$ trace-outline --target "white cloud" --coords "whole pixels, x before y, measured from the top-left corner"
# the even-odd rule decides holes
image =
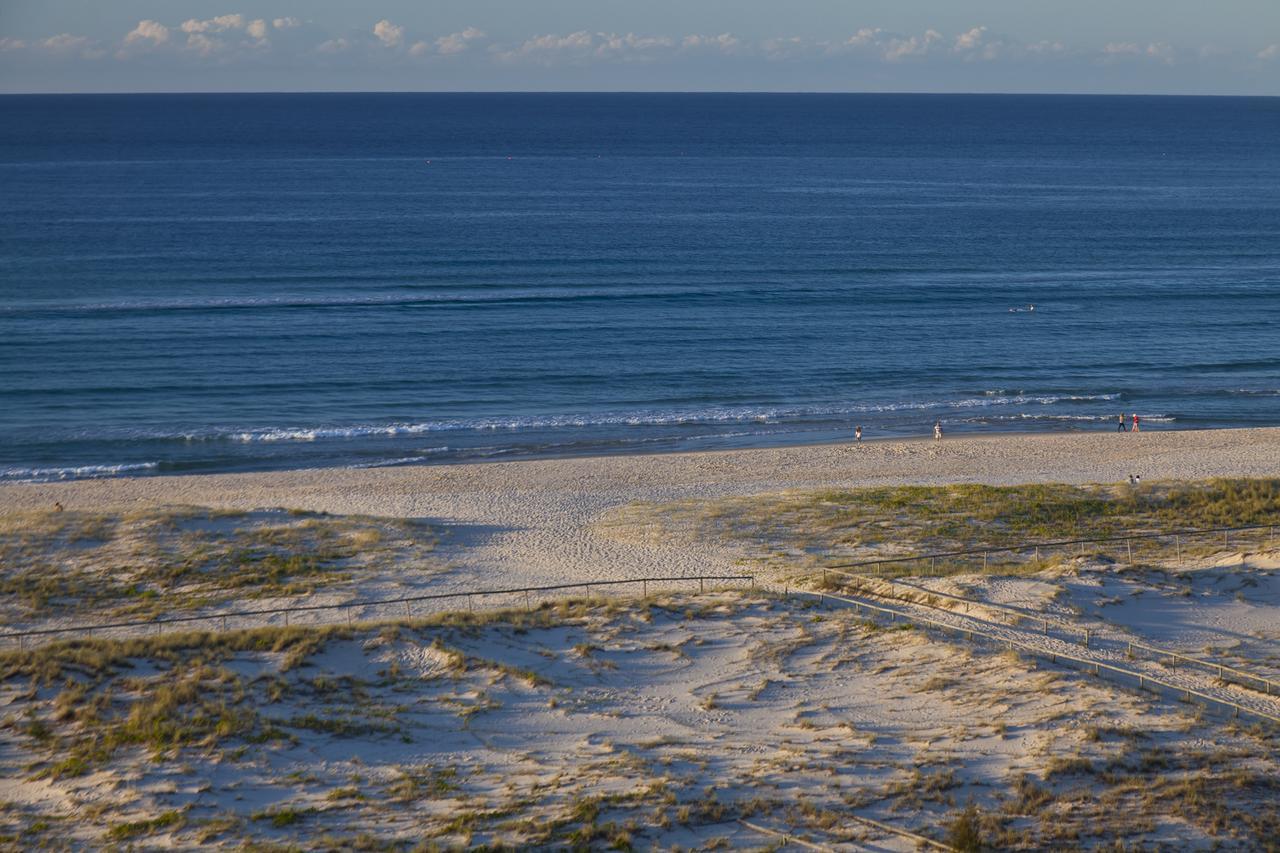
[[[438,52],[445,55],[459,53],[467,50],[471,42],[484,37],[486,33],[474,27],[468,27],[460,32],[450,34],[436,39],[435,46]],[[414,44],[414,49],[423,43]]]
[[[1175,60],[1175,51],[1169,44],[1161,42],[1144,45],[1132,42],[1112,42],[1106,44],[1102,50],[1104,58],[1112,60],[1123,59],[1130,57],[1156,60],[1168,65],[1173,65]]]
[[[323,42],[317,46],[316,51],[322,53],[331,54],[344,52],[348,50],[351,44],[344,38],[337,38]]]
[[[261,19],[256,19],[248,23],[245,28],[246,34],[253,38],[260,40],[265,39],[267,30],[267,24],[265,20]]]
[[[940,32],[929,28],[920,36],[905,36],[893,33],[877,28],[865,28],[858,31],[843,43],[842,47],[858,51],[871,52],[888,62],[896,62],[913,57],[919,57],[944,50],[944,38]],[[958,42],[975,38],[974,30],[957,38]],[[983,28],[975,28],[980,36]]]
[[[985,26],[979,26],[957,36],[955,43],[955,51],[971,51],[979,48],[983,43],[987,29]]]
[[[289,29],[300,27],[302,23],[298,18],[290,17],[284,17],[280,18],[275,18],[272,23],[273,27],[278,30]]]
[[[1270,60],[1280,58],[1280,44],[1273,44],[1257,52],[1257,57],[1264,60]]]
[[[26,47],[26,42],[20,39],[4,37],[0,39],[0,52],[14,50],[20,50]]]
[[[398,47],[403,41],[404,27],[394,24],[386,19],[382,19],[375,24],[372,31],[375,36],[387,47]]]
[[[767,39],[760,44],[766,57],[772,60],[789,59],[805,55],[811,51],[811,46],[808,41],[800,37],[792,36]]]
[[[591,33],[583,30],[565,35],[549,34],[530,38],[512,51],[496,51],[496,58],[501,61],[510,62],[528,58],[538,62],[550,62],[559,57],[579,57],[589,55],[594,45],[594,39]]]
[[[607,34],[598,34],[599,41],[594,52],[597,57],[604,58],[612,56],[619,56],[623,58],[641,58],[652,55],[656,51],[660,52],[674,48],[674,41],[667,37],[647,37],[629,33],[625,35]]]
[[[188,35],[186,45],[187,49],[195,52],[204,57],[209,56],[222,50],[225,45],[221,40],[207,36],[199,32],[193,32]]]
[[[1067,49],[1063,43],[1056,41],[1050,41],[1042,40],[1042,41],[1026,45],[1025,48],[1028,53],[1043,55],[1064,54]]]
[[[181,24],[181,31],[188,33],[218,33],[230,30],[244,29],[247,21],[243,15],[238,13],[219,16],[204,20],[190,19]]]
[[[139,21],[136,27],[126,35],[124,40],[127,45],[145,41],[150,41],[153,46],[163,44],[169,40],[170,34],[169,28],[158,22],[148,19]]]
[[[728,52],[739,44],[736,38],[726,33],[720,36],[687,36],[676,38],[669,36],[640,36],[635,33],[589,32],[581,28],[580,31],[557,35],[535,36],[514,49],[503,50],[496,46],[489,49],[496,59],[507,62],[525,60],[547,65],[563,61],[570,63],[593,60],[634,61],[649,61],[685,51],[713,48]]]
[[[699,50],[708,49],[728,53],[732,52],[740,46],[740,40],[728,33],[724,33],[715,36],[685,35],[681,41],[681,48],[685,50]]]
[[[84,36],[73,35],[68,33],[62,33],[43,40],[40,44],[45,49],[58,52],[69,52],[88,47],[90,43],[90,39]]]
[[[920,37],[913,36],[906,39],[890,39],[883,53],[885,60],[892,62],[900,61],[905,58],[923,56],[934,50],[943,40],[942,34],[935,30],[929,29]]]
[[[1028,50],[1027,46],[1014,43],[1002,37],[990,35],[987,26],[977,26],[957,36],[951,51],[967,61],[992,61],[1007,56],[1019,56]]]

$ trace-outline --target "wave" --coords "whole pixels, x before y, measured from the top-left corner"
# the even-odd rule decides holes
[[[986,423],[1021,420],[1040,421],[1068,421],[1091,422],[1107,422],[1114,423],[1117,416],[1112,414],[1090,415],[1082,415],[1024,412],[1015,414],[980,416],[962,419],[966,423]],[[1137,413],[1142,422],[1154,422],[1169,423],[1176,422],[1178,418],[1172,415],[1147,415]]]
[[[376,423],[212,427],[187,430],[129,430],[91,435],[77,434],[76,439],[203,442],[226,441],[241,443],[300,442],[384,437],[388,438],[455,432],[514,432],[538,430],[626,427],[672,427],[731,424],[766,424],[774,426],[804,422],[848,419],[863,415],[927,412],[932,418],[950,411],[980,410],[994,407],[1025,406],[1045,407],[1065,403],[1103,402],[1118,399],[1119,394],[1021,394],[1012,396],[986,396],[947,400],[932,400],[832,405],[786,406],[714,406],[684,409],[646,409],[584,413],[474,417]]]
[[[111,465],[95,465],[68,467],[16,468],[0,469],[0,481],[37,482],[48,482],[62,480],[89,479],[119,476],[123,474],[152,470],[159,468],[159,462],[146,462],[144,463],[123,463]]]
[[[204,297],[125,300],[114,302],[34,302],[0,307],[0,315],[87,313],[101,314],[147,312],[188,312],[266,309],[287,309],[364,307],[381,306],[390,308],[511,302],[579,301],[604,298],[617,299],[644,297],[665,298],[706,294],[706,288],[684,286],[678,287],[631,286],[622,285],[613,287],[497,287],[480,291],[473,289],[466,292],[416,292],[409,294],[254,297]]]
[[[417,455],[391,459],[377,460],[352,464],[346,467],[358,469],[390,467],[427,461],[431,456],[449,452],[451,447],[445,446],[427,448],[417,451]]]

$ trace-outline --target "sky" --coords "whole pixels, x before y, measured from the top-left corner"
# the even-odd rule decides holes
[[[1247,94],[1280,96],[1280,0],[763,0],[363,0],[359,3],[311,0],[0,0],[0,92],[354,91],[830,91]]]

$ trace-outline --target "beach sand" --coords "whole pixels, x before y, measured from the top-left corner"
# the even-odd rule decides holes
[[[497,463],[369,469],[321,469],[243,474],[108,479],[49,484],[11,484],[0,487],[0,511],[50,508],[57,500],[69,509],[116,512],[182,504],[246,510],[266,507],[427,519],[445,529],[444,551],[453,568],[437,585],[447,590],[551,584],[601,579],[733,571],[735,555],[712,542],[697,548],[613,537],[598,524],[613,510],[635,501],[661,501],[751,494],[801,488],[976,482],[993,484],[1121,482],[1136,473],[1146,482],[1229,476],[1280,476],[1280,428],[1117,433],[996,435],[818,445],[712,452],[573,458]]]
[[[0,697],[0,839],[186,847],[268,842],[347,847],[431,838],[444,847],[486,843],[567,846],[572,839],[642,847],[758,847],[800,833],[835,849],[917,850],[914,832],[945,839],[967,803],[976,803],[993,849],[1040,849],[1125,843],[1194,849],[1251,849],[1277,835],[1277,730],[1280,702],[1264,679],[1279,680],[1280,553],[1271,544],[1242,553],[1214,554],[1183,571],[1127,571],[1091,556],[1035,575],[914,577],[825,594],[783,593],[758,563],[756,590],[694,590],[627,603],[597,599],[536,608],[344,627],[325,635],[276,623],[268,643],[249,634],[150,636],[119,666],[52,646],[14,655]],[[0,487],[0,513],[48,507],[125,513],[174,505],[245,510],[274,507],[424,519],[442,531],[442,571],[436,553],[312,595],[369,598],[417,582],[433,592],[741,569],[731,543],[612,529],[608,519],[627,504],[824,487],[940,483],[1114,482],[1278,475],[1280,429],[1129,434],[1018,435],[450,466],[102,480]],[[1096,676],[1098,664],[1198,694],[1217,710],[1171,695]],[[154,730],[183,732],[184,745],[142,743],[129,721],[155,718]],[[1170,649],[1204,660],[1201,666],[1168,666]],[[1133,654],[1134,643],[1157,643],[1155,654]],[[964,601],[948,610],[937,596]]]

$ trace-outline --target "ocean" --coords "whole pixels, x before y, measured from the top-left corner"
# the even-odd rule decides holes
[[[930,435],[937,419],[949,433],[1114,429],[1117,414],[1138,412],[1145,430],[1277,425],[1280,417],[1280,98],[635,94],[313,94],[0,97],[0,481],[341,466],[360,467],[847,440],[857,424],[868,438]]]

